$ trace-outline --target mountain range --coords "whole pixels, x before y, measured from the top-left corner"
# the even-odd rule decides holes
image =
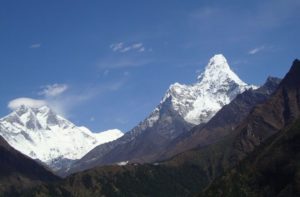
[[[6,195],[27,196],[250,196],[299,196],[299,161],[300,79],[300,60],[295,60],[290,70],[282,80],[270,76],[261,87],[245,84],[231,70],[224,56],[216,55],[210,61],[196,83],[192,85],[183,85],[176,83],[170,86],[161,102],[150,115],[136,127],[119,138],[107,143],[101,144],[85,150],[87,154],[79,152],[78,157],[64,158],[73,160],[62,164],[67,168],[60,168],[59,174],[67,177],[63,179],[57,177],[40,164],[11,147],[12,141],[27,138],[21,142],[25,144],[32,139],[31,144],[35,139],[33,133],[55,133],[54,127],[69,130],[70,122],[52,112],[48,107],[34,109],[23,106],[1,120],[0,156],[6,159],[0,162],[0,167],[3,175],[0,184],[0,192]],[[15,131],[18,135],[10,137],[11,143],[5,142],[5,135],[11,135]],[[79,133],[89,130],[73,125]],[[77,139],[86,140],[86,136],[79,138],[74,133]],[[87,132],[91,136],[96,135],[91,132]],[[25,166],[37,166],[33,169]],[[23,182],[27,184],[18,188]],[[201,106],[204,102],[208,107]]]
[[[172,84],[159,104],[149,116],[137,126],[120,138],[110,143],[101,145],[95,148],[78,161],[73,164],[67,174],[79,171],[100,165],[116,163],[124,161],[139,162],[152,162],[158,159],[161,152],[165,150],[168,145],[177,137],[187,132],[195,126],[207,123],[220,109],[231,101],[239,94],[249,89],[258,89],[253,85],[249,85],[242,81],[230,68],[225,57],[220,54],[213,56],[209,61],[202,74],[197,77],[198,81],[192,85],[183,85],[178,83]]]
[[[68,167],[71,163],[80,158],[96,146],[116,139],[122,136],[124,134],[119,130],[115,129],[99,133],[94,133],[85,127],[78,127],[64,118],[58,115],[47,106],[35,108],[22,105],[5,117],[0,119],[0,135],[13,147],[17,150],[33,159],[39,160],[55,171],[57,171]]]
[[[227,105],[217,112],[213,118],[206,124],[203,124],[196,126],[189,131],[179,136],[171,142],[162,154],[161,159],[170,157],[184,151],[192,149],[198,147],[203,147],[216,142],[221,139],[229,135],[236,126],[244,119],[245,119],[252,109],[253,107],[266,101],[272,94],[278,86],[281,80],[278,78],[272,77],[268,77],[267,81],[262,86],[257,89],[251,89],[247,90],[240,94]]]
[[[128,163],[98,167],[74,174],[55,184],[39,186],[29,191],[30,195],[42,194],[46,196],[247,196],[251,197],[258,196],[299,196],[300,192],[299,187],[299,133],[300,85],[299,81],[300,69],[300,61],[296,60],[291,69],[278,86],[278,80],[269,79],[264,85],[274,81],[275,88],[273,92],[269,92],[266,99],[253,107],[242,121],[234,128],[229,129],[228,134],[221,139],[206,146],[192,149],[181,153],[167,160],[148,164]],[[270,124],[267,120],[273,120],[279,117],[289,117],[281,129],[275,131],[273,135],[261,139],[260,143],[255,145],[252,150],[248,149],[242,149],[235,144],[243,144],[247,136],[252,138],[261,134],[265,134],[265,130],[261,130],[261,127],[253,127],[252,134],[248,131],[245,136],[244,125],[253,125],[253,117],[257,117],[256,126]],[[242,156],[232,160],[236,154],[243,152]],[[278,113],[264,113],[274,110]],[[234,110],[227,115],[234,116]],[[237,102],[241,98],[237,98],[233,101]],[[269,109],[272,103],[273,109]],[[275,103],[279,105],[275,107]],[[289,109],[293,106],[293,110]]]

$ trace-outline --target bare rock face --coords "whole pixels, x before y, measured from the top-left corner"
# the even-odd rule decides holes
[[[254,150],[254,148],[258,146],[268,138],[282,129],[287,127],[300,117],[300,60],[295,60],[290,70],[281,82],[278,88],[269,100],[265,103],[256,107],[247,118],[237,129],[237,133],[239,133],[235,140],[234,145],[234,152],[232,156],[232,161],[240,160]]]

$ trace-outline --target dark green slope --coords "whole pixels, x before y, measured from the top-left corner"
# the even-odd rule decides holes
[[[232,197],[236,196],[255,197],[261,196],[268,197],[274,197],[278,196],[287,197],[300,196],[300,120],[299,120],[289,128],[280,132],[266,141],[264,144],[259,147],[235,168],[229,171],[223,176],[214,181],[202,196],[217,196]]]
[[[192,196],[196,194],[202,182],[201,178],[205,174],[196,166],[187,166],[179,168],[175,168],[160,166],[142,165],[144,166],[137,166],[115,167],[117,166],[104,167],[100,169],[94,169],[93,171],[80,173],[80,174],[73,177],[69,177],[62,186],[50,186],[40,187],[30,192],[28,196],[34,196],[37,194],[42,194],[48,196],[64,196],[63,193],[67,194],[68,192],[70,196],[138,196]]]
[[[187,151],[175,156],[168,160],[159,163],[147,164],[131,164],[124,166],[113,165],[94,168],[83,172],[77,173],[68,177],[62,181],[55,184],[50,184],[38,187],[26,193],[26,196],[103,196],[111,197],[118,196],[145,196],[149,197],[156,196],[166,197],[171,196],[194,196],[207,187],[210,182],[214,180],[215,177],[220,176],[228,164],[228,158],[230,154],[230,148],[235,136],[230,136],[212,145]]]
[[[226,166],[226,160],[228,156],[226,147],[230,147],[233,141],[234,137],[229,137],[209,146],[191,150],[180,154],[168,160],[159,163],[147,164],[129,164],[125,166],[112,165],[94,168],[89,170],[72,175],[61,181],[54,184],[49,184],[38,187],[27,192],[25,196],[105,196],[109,197],[120,196],[150,196],[148,197],[157,196],[195,196],[201,191],[217,176],[221,175],[224,166]]]

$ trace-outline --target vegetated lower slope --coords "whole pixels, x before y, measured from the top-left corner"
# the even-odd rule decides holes
[[[60,179],[33,160],[14,149],[0,136],[0,196],[12,196],[16,195],[24,189],[28,189],[29,188],[34,187],[39,184],[57,181]]]
[[[222,174],[228,165],[228,160],[231,150],[230,148],[235,138],[235,135],[230,135],[216,143],[212,144],[208,146],[190,150],[175,156],[168,160],[159,163],[145,164],[136,164],[134,163],[122,166],[117,165],[103,166],[98,167],[82,172],[71,175],[62,181],[55,184],[50,184],[37,187],[27,192],[25,196],[85,196],[105,196],[109,197],[120,196],[132,196],[141,197],[145,196],[149,197],[156,196],[166,197],[171,196],[194,196],[207,187],[214,179]]]
[[[222,166],[218,164],[223,158],[223,154],[218,154],[228,145],[224,143],[215,144],[213,148],[205,148],[192,150],[177,156],[170,160],[159,163],[147,164],[130,164],[122,166],[116,165],[98,167],[82,172],[70,176],[61,182],[40,186],[29,191],[27,191],[26,196],[82,196],[86,197],[93,196],[104,196],[108,197],[121,196],[131,196],[141,197],[146,196],[150,197],[155,196],[159,197],[178,196],[195,196],[211,182],[215,176],[220,174]]]
[[[209,197],[210,196],[238,197],[242,196],[247,197],[274,197],[278,196],[283,197],[287,196],[292,197],[300,196],[300,119],[290,127],[280,132],[273,136],[260,146],[243,161],[238,164],[238,166],[230,170],[221,177],[215,180],[205,192],[201,196]]]

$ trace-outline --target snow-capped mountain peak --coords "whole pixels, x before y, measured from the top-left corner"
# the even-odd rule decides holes
[[[237,95],[250,88],[256,89],[258,87],[251,85],[249,85],[242,81],[231,69],[225,57],[221,54],[216,54],[209,61],[203,72],[197,77],[197,82],[192,85],[186,85],[178,83],[175,83],[171,85],[161,102],[161,104],[171,99],[173,109],[179,113],[187,122],[196,125],[209,121],[222,107],[230,102]]]
[[[38,159],[44,162],[54,169],[56,166],[51,166],[55,160],[56,164],[58,160],[74,160],[79,159],[92,149],[98,145],[115,140],[124,135],[121,131],[116,129],[98,133],[94,133],[85,127],[79,127],[62,117],[58,115],[50,108],[46,106],[35,108],[22,105],[7,116],[0,119],[0,133],[9,144],[24,154],[34,159]]]
[[[227,61],[223,55],[215,55],[208,63],[203,72],[195,83],[191,85],[176,83],[172,84],[159,104],[148,117],[127,133],[121,138],[111,143],[102,145],[97,147],[80,160],[73,165],[71,172],[75,172],[79,170],[86,169],[101,164],[117,163],[124,161],[147,161],[151,162],[157,159],[160,159],[161,153],[165,151],[165,148],[172,144],[175,139],[195,126],[208,121],[225,105],[229,103],[236,95],[254,86],[246,85],[230,68]]]
[[[227,80],[231,80],[240,85],[246,85],[246,83],[241,80],[231,69],[225,57],[221,54],[217,54],[212,57],[209,61],[209,62],[205,68],[204,72],[199,75],[198,78],[198,82],[203,83],[201,84],[208,83],[217,83],[221,84],[223,82]]]
[[[225,57],[221,54],[217,54],[213,56],[209,61],[206,67],[205,68],[206,71],[211,70],[220,70],[225,72],[229,70],[230,70],[230,68]]]
[[[75,126],[74,124],[65,119],[58,115],[52,110],[47,106],[43,106],[38,108],[29,107],[24,105],[21,105],[20,107],[7,116],[1,119],[0,120],[1,122],[5,121],[14,125],[20,128],[25,127],[22,129],[37,130],[45,130],[49,129],[49,127],[53,126],[57,126],[61,128],[71,128]]]

